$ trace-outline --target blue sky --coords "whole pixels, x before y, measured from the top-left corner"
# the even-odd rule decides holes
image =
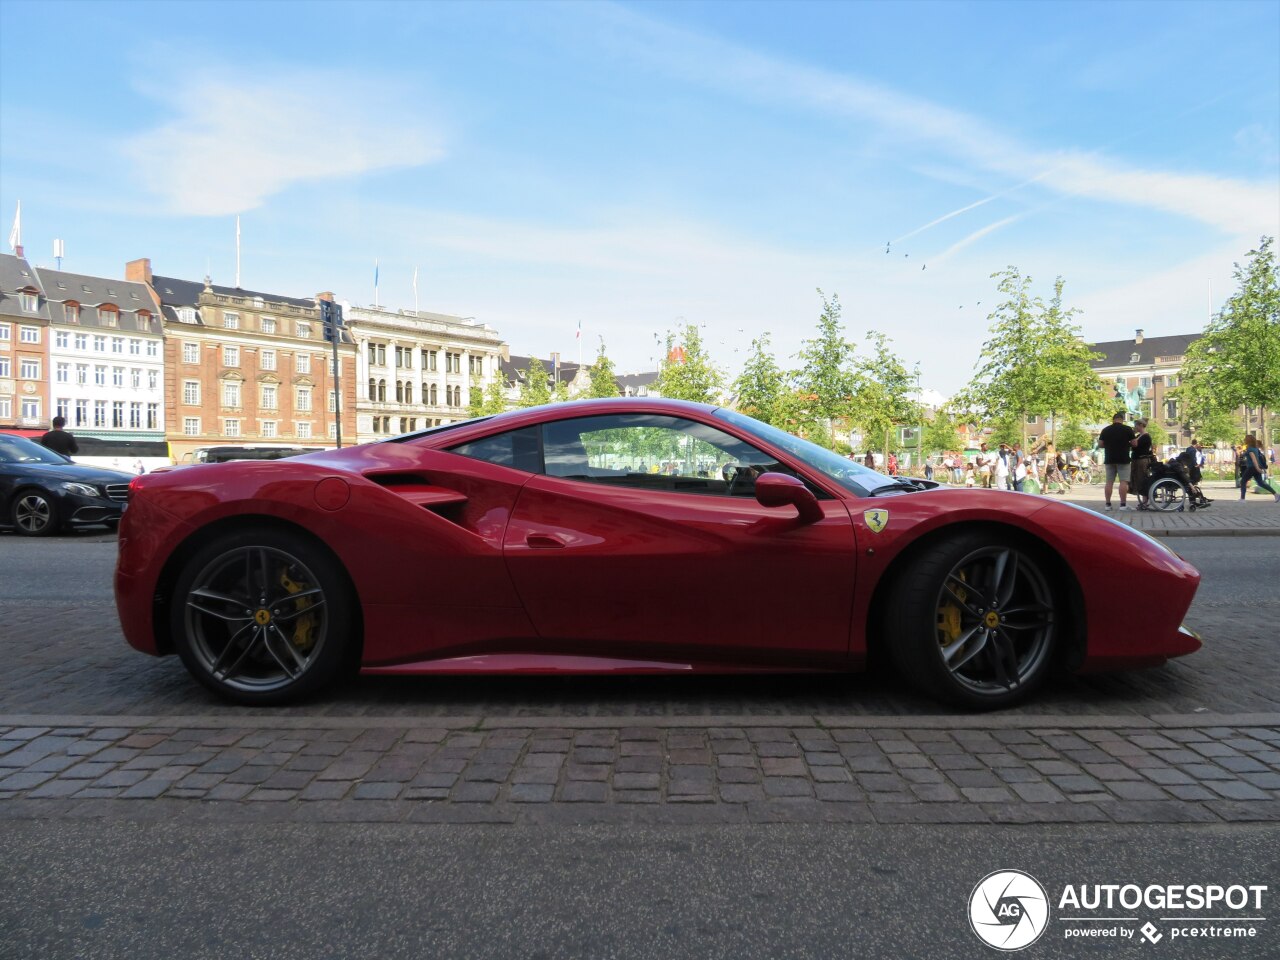
[[[352,302],[372,303],[374,259],[380,261],[382,305],[413,307],[412,270],[419,268],[419,306],[488,321],[520,352],[578,354],[574,331],[581,320],[588,357],[602,337],[621,370],[653,368],[657,335],[686,322],[700,324],[717,360],[732,376],[754,337],[767,330],[784,365],[815,325],[819,289],[840,295],[851,340],[881,329],[909,367],[920,362],[925,384],[950,394],[970,377],[995,299],[991,272],[1016,264],[1047,295],[1058,275],[1089,339],[1192,332],[1230,292],[1232,266],[1264,234],[1280,234],[1280,3],[482,3],[0,3],[0,210],[6,234],[19,198],[28,258],[50,264],[54,237],[66,241],[65,269],[119,277],[126,260],[149,256],[157,274],[234,281],[236,213],[243,222],[242,286],[303,297],[328,288]]]

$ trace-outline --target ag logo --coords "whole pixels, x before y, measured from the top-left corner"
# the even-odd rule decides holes
[[[1018,951],[1034,943],[1044,932],[1048,925],[1049,911],[1047,896],[1042,886],[1030,875],[1014,870],[1004,870],[991,873],[976,885],[969,899],[969,920],[974,933],[987,945],[1003,951]]]
[[[881,532],[886,526],[889,520],[889,514],[887,510],[881,509],[872,509],[864,512],[864,519],[868,527],[875,533]]]

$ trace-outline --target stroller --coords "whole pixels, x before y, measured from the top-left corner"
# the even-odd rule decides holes
[[[1157,461],[1153,463],[1148,474],[1145,493],[1149,510],[1176,510],[1180,512],[1189,505],[1191,512],[1211,506],[1212,500],[1204,496],[1200,486],[1202,476],[1196,461],[1185,452],[1163,463]]]

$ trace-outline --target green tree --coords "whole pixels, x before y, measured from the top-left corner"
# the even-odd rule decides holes
[[[1239,288],[1209,322],[1202,336],[1189,345],[1177,393],[1191,418],[1204,422],[1224,412],[1243,406],[1261,408],[1262,447],[1269,446],[1269,421],[1266,409],[1280,404],[1280,279],[1272,248],[1275,238],[1263,236],[1257,248],[1247,252],[1248,262],[1243,266],[1236,262],[1234,274]]]
[[[536,358],[532,358],[524,377],[519,386],[519,395],[516,405],[521,408],[542,405],[552,402],[552,393],[549,376],[544,365]]]
[[[892,439],[897,427],[919,423],[919,407],[911,398],[915,381],[899,357],[890,350],[888,337],[876,331],[869,331],[866,339],[873,345],[870,354],[855,359],[852,402],[845,406],[849,420],[864,435],[866,446],[879,441],[886,456],[897,443]]]
[[[807,407],[814,417],[828,421],[830,435],[825,445],[830,446],[835,434],[835,419],[848,415],[857,384],[857,375],[854,368],[855,347],[846,340],[838,295],[833,294],[829,300],[820,288],[818,294],[822,300],[823,308],[818,320],[816,336],[803,342],[797,357],[803,365],[792,377],[794,388],[807,400]]]
[[[588,388],[582,395],[582,399],[609,398],[620,396],[621,392],[616,380],[613,364],[606,354],[605,346],[602,340],[596,360],[586,369],[590,379],[590,384]]]
[[[505,394],[505,384],[500,374],[486,386],[482,386],[482,382],[479,376],[473,378],[470,393],[470,415],[474,417],[489,416],[503,412],[507,409],[507,402]]]
[[[939,409],[931,420],[924,425],[924,451],[926,455],[946,451],[962,451],[963,443],[957,423],[945,409]]]
[[[661,363],[655,386],[661,397],[704,403],[717,403],[723,384],[723,375],[709,358],[696,324],[686,324],[681,330],[668,333],[666,337],[666,353]]]
[[[747,415],[782,428],[783,396],[785,389],[785,377],[769,350],[769,336],[767,332],[751,342],[751,352],[740,375],[734,382],[732,389],[737,398],[737,409]]]
[[[1237,443],[1240,439],[1241,422],[1233,410],[1221,409],[1210,412],[1201,419],[1186,421],[1196,440],[1211,446],[1219,442],[1228,443]]]
[[[1093,436],[1076,421],[1069,421],[1060,429],[1056,431],[1056,444],[1059,450],[1069,450],[1078,446],[1084,449],[1092,448]]]
[[[1002,431],[1016,423],[1018,442],[1026,446],[1026,418],[1031,415],[1084,419],[1100,416],[1106,404],[1105,390],[1089,365],[1098,355],[1089,351],[1072,321],[1076,311],[1061,308],[1062,278],[1055,281],[1054,296],[1048,305],[1031,294],[1031,278],[1022,276],[1013,266],[992,275],[1005,298],[990,315],[990,337],[983,345],[978,372],[961,395],[961,407],[974,410],[984,421],[999,421]]]

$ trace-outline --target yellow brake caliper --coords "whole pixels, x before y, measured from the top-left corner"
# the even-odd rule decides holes
[[[937,628],[940,635],[940,645],[945,646],[955,642],[960,636],[962,624],[960,608],[953,603],[949,602],[940,607],[938,611]],[[956,592],[961,602],[967,601],[967,592],[959,588]],[[960,575],[961,580],[965,579],[963,571]]]
[[[300,650],[308,650],[314,642],[314,633],[316,626],[314,613],[306,613],[296,617],[292,643]],[[306,589],[305,585],[297,583],[289,577],[286,569],[282,568],[279,580],[280,584],[291,594],[296,594]],[[311,605],[310,599],[302,599],[294,600],[295,610],[300,612],[309,609]]]

